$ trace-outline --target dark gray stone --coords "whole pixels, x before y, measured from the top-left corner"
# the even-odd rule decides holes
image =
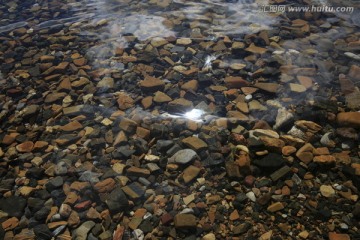
[[[112,213],[116,213],[127,208],[129,203],[128,204],[128,200],[125,194],[120,187],[116,187],[110,194],[109,197],[106,201],[106,203],[109,209]]]

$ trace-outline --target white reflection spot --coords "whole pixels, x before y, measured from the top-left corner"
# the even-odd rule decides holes
[[[204,111],[199,109],[193,109],[190,111],[185,113],[184,116],[185,117],[188,119],[195,120],[200,120],[200,119],[204,113]]]

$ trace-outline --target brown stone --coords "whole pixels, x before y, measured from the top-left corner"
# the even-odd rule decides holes
[[[268,50],[265,48],[254,46],[256,45],[252,43],[249,47],[245,49],[246,51],[257,54],[262,54],[266,52]]]
[[[77,58],[79,59],[74,59],[73,61],[76,66],[84,66],[87,62],[85,58]]]
[[[143,91],[148,92],[152,92],[161,91],[164,89],[165,85],[164,81],[160,80],[160,79],[149,76],[146,76],[144,80],[140,82],[140,86],[142,90]]]
[[[228,76],[230,77],[226,77],[224,81],[225,81],[225,83],[226,87],[231,88],[238,88],[245,87],[249,85],[249,82],[248,82],[241,77],[240,77]]]
[[[329,149],[326,147],[320,147],[322,148],[317,148],[313,150],[313,154],[317,156],[320,155],[329,155],[330,153]]]
[[[229,161],[225,163],[225,165],[228,177],[231,178],[237,177],[235,178],[241,177],[239,166],[233,162]]]
[[[68,225],[73,227],[78,225],[80,222],[80,218],[77,212],[76,211],[72,211],[70,215],[67,220],[68,224]]]
[[[276,212],[281,210],[285,207],[284,206],[281,202],[277,202],[272,204],[266,209],[271,212]]]
[[[137,122],[134,121],[128,118],[122,118],[119,124],[120,129],[121,129],[128,133],[132,133],[136,131],[137,126]]]
[[[353,82],[344,75],[342,74],[340,74],[339,77],[339,81],[342,93],[346,95],[351,93],[354,92],[355,88],[355,86]]]
[[[229,217],[229,220],[234,221],[239,219],[240,217],[240,216],[237,210],[236,209],[232,212],[231,213]]]
[[[108,178],[104,180],[95,184],[94,187],[94,189],[100,193],[110,192],[110,191],[114,189],[116,184],[115,180],[111,178]]]
[[[309,164],[313,159],[313,153],[314,147],[309,143],[307,143],[297,151],[296,155],[300,160],[306,164]]]
[[[34,146],[34,143],[30,141],[25,141],[27,142],[24,142],[20,144],[19,143],[16,147],[16,150],[22,153],[27,153],[32,151]]]
[[[74,205],[77,201],[79,198],[79,196],[74,192],[69,192],[66,197],[64,201],[64,203],[71,205]]]
[[[89,220],[90,219],[94,220],[97,219],[101,219],[101,215],[100,214],[95,208],[92,207],[87,211],[86,216]]]
[[[337,115],[337,121],[340,126],[346,126],[351,127],[360,128],[360,112],[342,112]]]
[[[49,228],[50,229],[54,229],[60,226],[66,225],[68,224],[67,221],[60,221],[56,222],[52,222],[47,224]]]
[[[289,156],[294,153],[296,152],[296,148],[292,146],[284,146],[282,149],[282,154],[285,156]]]
[[[357,81],[360,81],[360,66],[354,65],[353,64],[350,68],[348,75],[351,78]]]
[[[333,232],[329,232],[328,236],[329,238],[329,240],[351,240],[351,237],[347,234],[341,234]]]
[[[249,112],[248,104],[245,102],[239,102],[236,104],[236,108],[240,111],[246,114],[250,113]]]
[[[302,86],[303,86],[307,89],[311,88],[313,85],[313,79],[311,77],[303,76],[297,76],[298,81],[300,82]]]
[[[141,103],[144,109],[147,109],[152,106],[153,102],[153,97],[151,96],[150,96],[143,98],[141,101]]]
[[[15,217],[11,217],[13,218],[10,218],[1,223],[2,227],[5,231],[7,231],[11,230],[15,228],[19,225],[19,220]]]
[[[39,151],[43,149],[47,148],[48,144],[48,142],[44,141],[36,141],[33,148],[33,151]]]
[[[285,146],[285,142],[283,140],[275,138],[273,138],[265,136],[261,136],[260,139],[264,144],[267,150],[280,153],[282,152],[282,148]]]
[[[256,87],[262,90],[272,93],[276,93],[278,89],[279,85],[276,83],[259,83],[261,82],[254,84],[254,87]]]
[[[150,135],[150,130],[142,127],[137,127],[136,132],[136,134],[137,136],[146,140],[147,139],[149,139]]]
[[[128,176],[144,177],[148,177],[150,175],[150,171],[148,169],[140,168],[133,166],[129,168],[126,171]]]
[[[183,98],[178,98],[168,103],[168,106],[172,109],[177,109],[177,111],[184,111],[189,110],[193,108],[193,103],[190,101]]]
[[[190,214],[177,214],[174,218],[175,229],[176,228],[195,228],[197,223],[196,218],[194,215]]]
[[[183,138],[182,143],[183,143],[188,147],[192,148],[195,151],[199,151],[207,148],[208,145],[202,140],[200,138],[196,137],[189,137],[184,139]]]
[[[10,145],[11,144],[15,141],[16,137],[18,134],[7,134],[9,135],[4,135],[3,140],[2,138],[2,143],[6,145]]]
[[[181,86],[181,89],[186,90],[190,90],[197,91],[198,87],[198,85],[199,85],[197,80],[191,80],[185,83]]]
[[[71,132],[76,131],[83,128],[82,124],[77,121],[72,121],[65,125],[60,127],[60,129],[67,132]]]
[[[117,100],[118,105],[120,110],[125,110],[130,108],[134,106],[134,101],[130,96],[125,93],[120,93]]]
[[[313,160],[316,163],[322,163],[327,164],[334,163],[336,162],[336,158],[334,156],[330,155],[321,155],[319,156],[315,156]]]
[[[74,182],[70,185],[70,189],[73,190],[75,190],[79,192],[85,188],[90,187],[90,183],[88,182],[80,182],[76,181]]]
[[[113,141],[113,146],[122,145],[124,145],[128,143],[128,140],[126,134],[125,135],[124,131],[120,131],[115,138],[114,143]]]
[[[58,101],[63,100],[66,95],[67,97],[67,94],[63,92],[58,92],[60,93],[51,93],[46,96],[44,102],[47,103],[52,103]]]
[[[158,91],[157,91],[154,96],[153,99],[154,102],[159,103],[164,103],[172,101],[172,99],[166,94],[162,92]]]
[[[189,166],[183,171],[182,178],[185,183],[188,183],[195,179],[198,175],[200,173],[201,169],[192,165]]]

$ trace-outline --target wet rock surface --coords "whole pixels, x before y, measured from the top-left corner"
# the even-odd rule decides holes
[[[259,13],[259,5],[237,1],[104,1],[24,1],[12,0],[0,5],[0,239],[259,239],[359,239],[359,218],[360,158],[359,154],[360,104],[359,29],[357,14],[345,16],[335,13]],[[274,1],[286,5],[287,1]]]

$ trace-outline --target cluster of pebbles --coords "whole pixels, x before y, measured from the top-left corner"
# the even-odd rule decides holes
[[[161,35],[143,40],[130,33],[121,35],[126,44],[99,37],[117,29],[112,19],[76,20],[68,16],[74,6],[79,6],[80,1],[30,1],[10,0],[0,7],[0,179],[0,239],[15,239],[99,239],[103,240],[138,239],[262,239],[318,239],[341,240],[360,239],[360,204],[359,200],[360,178],[359,138],[360,120],[360,66],[359,62],[360,44],[359,28],[345,19],[329,13],[269,14],[275,22],[271,28],[246,34],[224,34],[215,38],[205,34],[207,25],[232,15],[231,10],[209,8],[201,19],[187,19],[185,15],[167,15],[157,24],[179,33],[178,37]],[[177,7],[180,1],[152,0],[148,7],[164,11]],[[123,1],[130,5],[143,6],[137,1]],[[281,5],[288,2],[277,0]]]

